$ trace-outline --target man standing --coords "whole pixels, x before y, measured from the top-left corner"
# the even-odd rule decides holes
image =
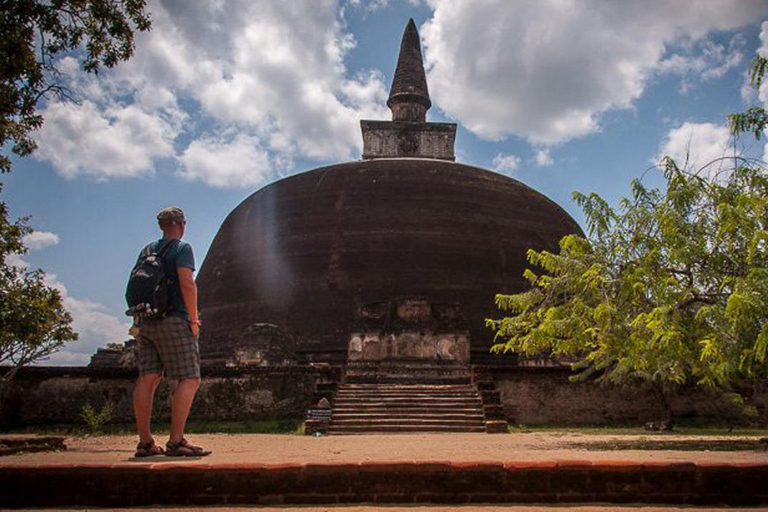
[[[140,318],[138,345],[139,375],[133,395],[134,409],[139,439],[135,457],[144,457],[163,454],[171,456],[204,456],[212,452],[190,444],[184,437],[185,424],[195,395],[200,383],[200,360],[198,342],[200,324],[197,306],[197,290],[193,274],[195,266],[192,248],[188,243],[181,241],[185,231],[186,221],[184,213],[179,207],[168,207],[158,212],[157,219],[164,236],[159,240],[150,243],[143,251],[162,254],[164,270],[169,282],[169,310],[165,316],[158,318]],[[178,381],[172,397],[172,413],[170,435],[165,451],[155,444],[150,427],[153,397],[163,374],[168,378]]]

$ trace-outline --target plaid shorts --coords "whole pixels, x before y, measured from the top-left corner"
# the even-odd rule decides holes
[[[170,316],[161,319],[141,321],[138,347],[139,375],[152,374],[161,374],[165,371],[165,376],[170,379],[200,378],[200,357],[197,339],[193,336],[187,321],[181,317]]]

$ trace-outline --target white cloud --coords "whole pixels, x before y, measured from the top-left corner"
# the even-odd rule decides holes
[[[156,0],[148,6],[153,15],[153,30],[137,36],[135,56],[128,62],[101,74],[97,83],[75,70],[72,58],[61,65],[79,86],[72,90],[84,91],[82,105],[51,103],[43,113],[46,118],[37,157],[50,161],[62,175],[71,178],[82,176],[104,179],[152,175],[158,158],[171,157],[197,165],[180,173],[183,177],[200,179],[213,186],[252,186],[256,178],[240,179],[232,169],[212,179],[209,166],[201,167],[200,158],[190,157],[219,148],[233,130],[251,140],[258,139],[264,155],[251,154],[249,158],[271,166],[258,168],[258,174],[273,177],[282,173],[294,158],[317,160],[344,159],[359,155],[362,143],[359,131],[359,118],[385,116],[386,89],[380,72],[366,72],[348,78],[343,58],[356,43],[341,19],[342,6],[338,0],[293,0],[285,3],[268,0],[242,0],[187,2],[176,0]]]
[[[678,50],[662,60],[658,66],[658,72],[675,74],[682,77],[681,86],[681,92],[685,93],[695,85],[695,80],[708,81],[720,78],[731,69],[741,65],[744,56],[742,50],[746,42],[743,36],[737,35],[732,38],[727,47],[709,40],[701,40],[697,42],[683,42]]]
[[[67,289],[55,274],[47,273],[45,277],[45,283],[59,291],[64,307],[73,317],[72,328],[80,335],[77,341],[65,344],[61,350],[38,364],[51,365],[87,365],[97,348],[103,347],[110,342],[124,342],[128,337],[127,331],[131,322],[106,313],[103,305],[87,299],[79,299],[71,296]],[[38,231],[34,231],[23,239],[29,250],[36,250],[59,243],[59,237],[55,233]],[[29,263],[19,254],[9,254],[8,263],[23,269],[30,267]]]
[[[535,156],[535,160],[538,166],[550,166],[554,164],[549,148],[543,148],[536,151]]]
[[[229,188],[263,185],[272,172],[272,167],[267,151],[262,147],[258,138],[239,135],[232,138],[204,138],[193,141],[180,158],[183,167],[179,174],[187,180],[200,180],[213,187],[220,188]]]
[[[666,155],[671,157],[679,167],[683,167],[693,170],[698,170],[712,162],[716,162],[707,168],[708,174],[713,175],[723,168],[731,166],[727,163],[718,163],[715,161],[734,154],[734,149],[731,143],[732,139],[728,126],[717,125],[710,123],[696,123],[686,122],[681,126],[670,131],[664,141],[660,150],[659,158]]]
[[[17,253],[8,253],[5,262],[9,265],[15,267],[19,269],[24,269],[29,268],[29,263],[25,261],[21,255]]]
[[[728,48],[721,48],[705,39],[712,31],[738,28],[768,14],[768,2],[724,2],[717,0],[701,0],[693,10],[687,3],[652,0],[644,2],[606,2],[595,0],[543,0],[535,2],[509,2],[501,0],[427,0],[434,9],[433,17],[422,27],[431,93],[436,104],[449,115],[483,138],[497,140],[511,134],[521,136],[536,144],[551,144],[599,131],[601,114],[614,109],[630,108],[641,95],[651,77],[673,66],[675,59],[667,53],[687,42],[694,49],[676,62],[682,68],[709,65],[707,78],[714,78],[728,69],[738,60],[738,41]],[[693,64],[691,60],[702,56],[701,64]]]
[[[63,177],[70,179],[86,176],[100,180],[135,177],[154,174],[154,159],[173,156],[173,140],[178,133],[177,129],[160,115],[147,112],[135,105],[103,107],[87,99],[80,104],[51,102],[43,112],[45,123],[35,135],[40,145],[36,157],[51,162]]]
[[[519,167],[521,160],[518,156],[511,154],[505,154],[499,153],[493,158],[492,165],[493,169],[500,173],[513,176]]]
[[[36,250],[59,244],[60,239],[58,235],[52,232],[38,231],[34,231],[23,237],[22,241],[27,248],[31,250]]]
[[[104,312],[105,308],[101,304],[85,299],[78,299],[70,296],[66,288],[54,274],[46,274],[46,284],[55,288],[61,293],[63,305],[73,317],[72,328],[79,334],[79,340],[65,344],[61,350],[53,355],[42,363],[46,365],[74,365],[79,366],[88,364],[91,356],[100,348],[111,342],[120,343],[126,341],[129,337],[127,333],[130,322]]]

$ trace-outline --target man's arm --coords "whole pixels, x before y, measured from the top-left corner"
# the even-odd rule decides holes
[[[190,317],[190,327],[194,336],[197,338],[199,334],[197,299],[197,289],[192,269],[185,267],[177,267],[177,269],[182,297]]]

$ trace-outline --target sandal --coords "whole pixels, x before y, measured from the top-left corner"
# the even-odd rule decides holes
[[[141,442],[138,443],[134,457],[138,458],[149,457],[157,455],[162,455],[165,453],[162,447],[156,445],[153,439],[151,441],[143,443]]]
[[[210,455],[212,452],[201,447],[192,445],[185,439],[183,438],[179,441],[174,443],[169,440],[166,445],[165,456],[188,457],[194,457],[192,456],[200,457]]]

